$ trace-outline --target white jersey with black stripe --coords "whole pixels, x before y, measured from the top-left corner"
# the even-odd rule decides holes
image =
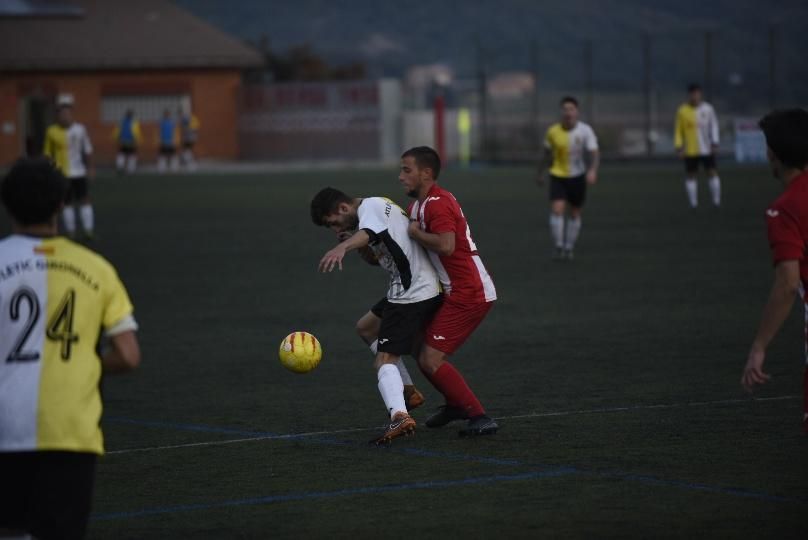
[[[408,236],[409,219],[405,211],[388,199],[380,197],[363,198],[357,211],[359,221],[358,229],[366,231],[370,236],[370,247],[379,260],[380,266],[389,272],[391,278],[387,298],[390,302],[404,304],[423,301],[437,296],[440,292],[438,276],[424,249]]]

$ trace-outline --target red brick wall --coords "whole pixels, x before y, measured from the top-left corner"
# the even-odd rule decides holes
[[[196,156],[220,159],[236,159],[239,155],[237,128],[238,98],[241,78],[239,72],[234,70],[190,70],[186,71],[157,71],[137,73],[122,72],[17,74],[0,76],[0,165],[7,165],[24,153],[24,137],[22,121],[22,98],[37,92],[52,97],[59,93],[70,93],[75,97],[74,117],[87,127],[95,149],[97,163],[108,164],[114,161],[116,146],[112,136],[114,124],[101,122],[101,98],[105,93],[122,94],[157,94],[188,92],[191,96],[193,110],[200,122],[199,138],[195,150]],[[157,124],[141,122],[144,138],[138,157],[143,161],[151,161],[157,158]],[[14,125],[14,133],[4,128]]]

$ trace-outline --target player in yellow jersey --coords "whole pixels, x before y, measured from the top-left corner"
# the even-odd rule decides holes
[[[596,183],[599,164],[599,152],[597,139],[594,132],[590,126],[579,120],[579,109],[578,102],[574,97],[568,96],[561,99],[561,121],[552,125],[547,131],[544,143],[545,151],[539,166],[538,177],[539,184],[543,183],[545,172],[549,166],[551,211],[549,220],[552,237],[555,246],[554,258],[572,260],[574,247],[582,226],[581,215],[586,196],[586,186]],[[565,226],[564,222],[567,205],[569,205],[569,217]]]
[[[48,127],[44,143],[43,154],[49,158],[69,181],[62,217],[66,232],[73,238],[76,234],[76,216],[74,204],[79,205],[79,214],[85,235],[89,238],[93,237],[94,215],[89,196],[88,181],[94,178],[95,173],[92,161],[93,148],[85,127],[73,119],[73,98],[69,95],[60,95],[57,101],[57,123]]]
[[[678,154],[684,161],[686,173],[685,187],[690,205],[694,209],[698,206],[698,190],[697,175],[700,164],[706,170],[713,203],[717,208],[721,204],[721,185],[716,166],[716,154],[719,143],[719,130],[717,118],[714,109],[710,104],[703,101],[703,95],[701,87],[695,83],[688,86],[688,101],[680,106],[677,112],[675,124],[674,143]]]
[[[12,221],[13,235],[0,240],[0,537],[30,535],[40,540],[83,538],[90,510],[96,457],[104,452],[100,425],[102,404],[99,386],[102,374],[124,372],[133,369],[141,362],[132,304],[114,268],[99,255],[57,234],[57,222],[66,191],[65,179],[45,158],[19,160],[1,182],[0,198]],[[95,351],[102,329],[110,347],[101,356]]]

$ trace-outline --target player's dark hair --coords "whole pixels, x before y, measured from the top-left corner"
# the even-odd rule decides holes
[[[800,108],[777,110],[768,114],[760,120],[759,125],[765,136],[767,145],[771,151],[785,167],[797,169],[804,169],[808,164],[808,111]]]
[[[434,180],[437,180],[439,176],[441,168],[441,161],[437,152],[432,148],[425,146],[421,146],[419,147],[413,147],[402,154],[401,158],[413,157],[419,169],[423,169],[428,168],[432,170]]]
[[[578,101],[575,97],[567,95],[569,96],[564,96],[560,101],[560,106],[562,106],[568,103],[574,104],[573,105],[577,108],[579,108],[579,103]]]
[[[700,85],[696,83],[690,83],[687,87],[687,92],[690,93],[697,91],[702,91],[702,89]]]
[[[330,187],[326,187],[316,194],[312,200],[310,205],[312,222],[318,226],[326,226],[325,217],[337,212],[338,206],[342,203],[352,203],[353,199],[342,191]]]
[[[67,184],[65,177],[45,158],[23,158],[18,160],[4,178],[0,187],[0,199],[8,212],[15,221],[22,225],[36,225],[49,223],[51,219],[59,210],[65,199]]]

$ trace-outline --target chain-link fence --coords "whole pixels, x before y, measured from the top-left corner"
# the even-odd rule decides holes
[[[581,119],[594,126],[604,155],[625,157],[660,156],[673,154],[673,126],[676,110],[685,98],[688,83],[701,84],[706,99],[716,107],[722,134],[721,152],[732,150],[734,119],[760,116],[774,107],[808,105],[808,73],[801,55],[808,45],[808,34],[801,30],[800,21],[785,21],[771,25],[763,24],[755,35],[740,35],[730,29],[706,28],[656,34],[627,35],[618,40],[568,40],[562,44],[547,44],[538,39],[526,42],[517,55],[513,46],[496,46],[479,39],[473,48],[476,67],[473,73],[463,73],[447,85],[418,90],[427,96],[414,96],[411,89],[406,109],[418,108],[417,102],[428,104],[437,92],[445,97],[449,111],[466,108],[472,111],[473,156],[478,159],[500,161],[535,159],[546,128],[558,119],[560,98],[570,94],[581,103]],[[452,134],[447,134],[451,158]]]

